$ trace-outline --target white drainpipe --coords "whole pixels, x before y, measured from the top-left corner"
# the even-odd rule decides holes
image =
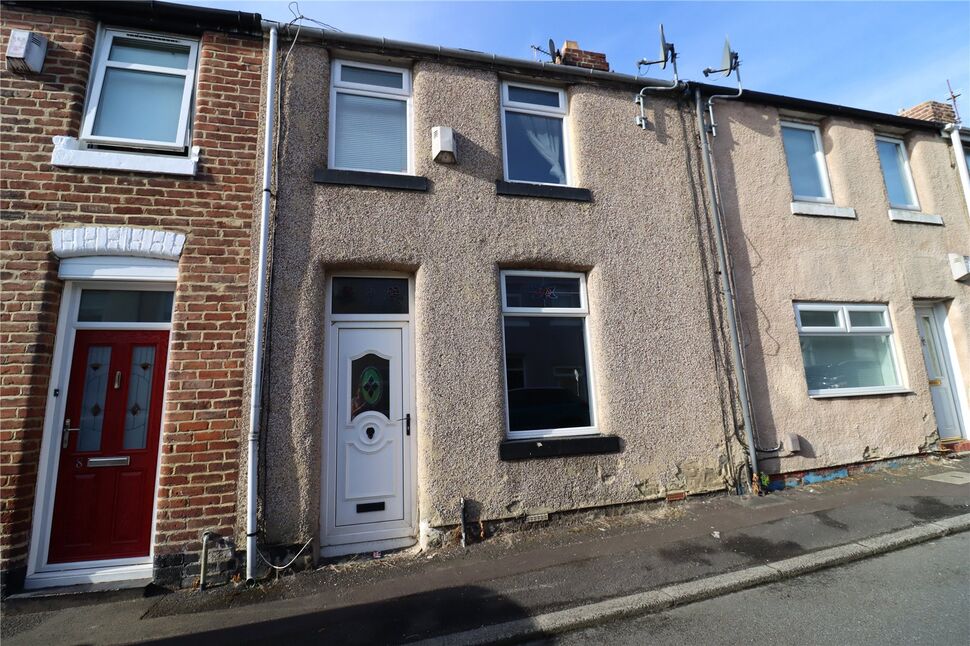
[[[961,180],[964,198],[967,208],[968,216],[970,216],[970,172],[968,169],[966,155],[964,148],[964,144],[961,134],[961,127],[956,124],[949,124],[944,129],[944,137],[948,134],[951,140],[958,170]]]
[[[269,34],[268,63],[267,67],[266,118],[264,135],[262,191],[259,249],[254,326],[252,373],[250,400],[247,477],[247,521],[246,526],[247,548],[246,576],[248,582],[254,582],[256,575],[257,551],[257,493],[260,410],[263,355],[263,335],[266,301],[266,270],[268,247],[271,189],[274,154],[273,141],[274,131],[276,75],[277,27],[271,27]]]

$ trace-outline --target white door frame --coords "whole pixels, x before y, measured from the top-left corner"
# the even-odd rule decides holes
[[[63,261],[59,277],[65,278],[58,317],[35,492],[25,589],[142,579],[151,579],[153,571],[154,545],[162,442],[160,437],[156,472],[149,556],[143,557],[48,564],[47,560],[60,454],[60,442],[68,391],[76,330],[171,330],[171,323],[97,323],[76,321],[82,289],[134,289],[148,291],[175,291],[174,272],[158,271],[160,263],[165,263],[175,269],[176,262],[131,258],[128,267],[136,266],[144,262],[147,272],[132,271],[128,280],[118,280],[119,276],[112,271],[110,280],[99,280],[85,271],[86,280],[72,280],[70,259]],[[163,394],[161,428],[165,426],[165,402]],[[85,267],[90,267],[97,258],[83,258]],[[171,334],[167,359],[171,362]],[[169,364],[165,369],[167,391]],[[109,262],[106,267],[117,263]]]
[[[957,427],[963,439],[968,439],[968,421],[970,421],[970,404],[968,400],[963,378],[954,343],[950,319],[944,302],[936,302],[918,301],[914,304],[917,318],[921,309],[931,310],[933,323],[936,327],[937,336],[941,344],[946,347],[941,348],[946,372],[949,383],[955,411]],[[921,350],[921,356],[925,358]]]
[[[411,546],[417,542],[418,511],[417,502],[417,442],[419,422],[416,412],[415,383],[415,346],[413,329],[414,313],[414,275],[405,273],[370,271],[341,271],[328,276],[326,283],[327,296],[325,300],[325,346],[323,428],[321,469],[320,522],[321,556],[328,557]],[[405,519],[400,528],[361,532],[346,531],[336,527],[336,434],[338,390],[338,347],[336,330],[344,327],[365,328],[402,329],[402,360],[406,366],[403,399],[405,411],[411,413],[411,437],[404,445],[405,459],[403,498]],[[380,277],[405,278],[408,282],[408,314],[332,314],[333,277]]]

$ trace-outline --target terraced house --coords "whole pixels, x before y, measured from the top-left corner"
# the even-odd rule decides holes
[[[234,530],[246,351],[250,256],[261,88],[262,46],[259,16],[154,3],[79,2],[75,3],[3,2],[1,34],[8,57],[2,76],[2,376],[2,473],[2,564],[5,586],[30,588],[121,579],[179,581],[197,557],[201,531],[209,529],[231,536]]]
[[[45,68],[31,73],[26,55],[3,70],[3,93],[3,568],[13,586],[147,578],[173,585],[193,582],[205,544],[211,573],[258,578],[276,558],[310,560],[411,546],[436,547],[460,526],[485,539],[495,526],[515,527],[585,510],[639,505],[717,491],[742,492],[930,452],[966,439],[970,380],[970,183],[960,126],[939,110],[903,117],[700,83],[659,80],[613,72],[605,56],[569,41],[546,63],[263,21],[256,15],[156,3],[78,3],[55,11],[41,2],[4,2],[3,40],[46,38]]]
[[[693,83],[674,84],[612,73],[604,57],[567,42],[553,63],[534,63],[477,53],[311,30],[304,31],[285,70],[270,307],[263,526],[269,540],[283,544],[319,540],[323,556],[439,541],[441,532],[470,521],[514,525],[560,513],[751,486],[795,484],[806,471],[820,476],[940,449],[940,441],[966,439],[970,304],[967,282],[970,224],[960,182],[966,153],[944,129],[951,117],[936,121],[870,112],[786,97]]]

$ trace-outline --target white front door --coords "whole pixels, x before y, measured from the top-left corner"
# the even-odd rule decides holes
[[[363,321],[334,320],[330,326],[329,397],[326,451],[327,457],[324,463],[323,556],[333,556],[408,546],[416,542],[414,499],[414,432],[410,321]]]
[[[937,308],[930,306],[916,307],[918,328],[939,435],[942,440],[962,437],[961,427],[953,381],[953,372],[949,362],[948,343]]]

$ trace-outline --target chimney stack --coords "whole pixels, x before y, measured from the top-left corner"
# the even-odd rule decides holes
[[[579,47],[577,41],[566,40],[560,49],[560,56],[557,60],[559,64],[607,72],[611,71],[605,54],[582,50]]]
[[[911,108],[900,110],[898,114],[905,117],[947,124],[956,123],[956,116],[952,105],[936,101],[926,101]]]

